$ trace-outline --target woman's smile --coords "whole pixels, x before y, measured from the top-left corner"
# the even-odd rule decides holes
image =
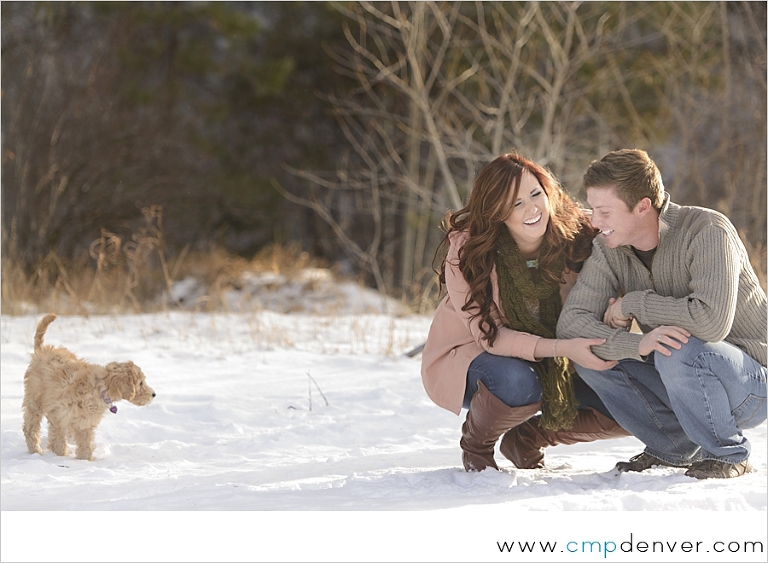
[[[546,193],[535,175],[526,170],[522,173],[515,200],[511,202],[511,211],[505,222],[513,238],[524,255],[536,256],[539,247],[546,233],[546,229],[549,221],[549,201]],[[511,192],[509,197],[513,197]]]
[[[541,211],[535,215],[535,216],[530,218],[523,221],[524,224],[530,226],[535,226],[541,221],[542,215]]]

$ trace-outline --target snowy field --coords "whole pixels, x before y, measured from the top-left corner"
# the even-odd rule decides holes
[[[462,419],[433,405],[424,393],[419,374],[420,360],[403,354],[425,339],[431,318],[366,313],[322,315],[263,311],[234,314],[171,313],[130,316],[59,317],[49,328],[45,343],[64,346],[86,360],[100,364],[131,359],[142,368],[158,397],[144,408],[120,401],[116,415],[107,412],[96,433],[96,461],[27,453],[21,430],[23,380],[39,316],[2,317],[1,463],[2,561],[232,561],[277,560],[592,561],[765,561],[767,490],[766,424],[746,432],[752,443],[754,472],[739,479],[700,481],[686,477],[681,469],[659,468],[639,474],[614,474],[613,465],[643,450],[635,437],[548,449],[545,470],[518,470],[497,455],[502,470],[468,474],[462,470],[458,443]],[[553,552],[526,551],[517,544],[505,553],[499,543],[524,540],[559,543]],[[663,555],[636,546],[639,539],[668,542]],[[763,553],[744,553],[743,541],[762,541]],[[700,542],[697,550],[683,551],[685,541]]]

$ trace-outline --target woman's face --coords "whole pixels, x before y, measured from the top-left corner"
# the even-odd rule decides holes
[[[522,174],[516,200],[512,204],[512,210],[505,222],[513,238],[522,252],[537,250],[542,241],[545,234],[549,219],[549,199],[536,177],[525,169]]]

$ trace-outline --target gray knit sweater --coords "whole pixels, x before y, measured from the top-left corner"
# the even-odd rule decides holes
[[[671,203],[667,194],[659,218],[660,240],[649,271],[627,245],[610,250],[599,236],[594,240],[592,256],[586,262],[563,308],[557,327],[558,338],[591,337],[607,338],[606,344],[592,348],[595,354],[606,360],[641,359],[637,348],[643,335],[608,327],[602,321],[610,297],[624,296],[621,310],[625,316],[634,315],[642,331],[646,332],[662,325],[673,325],[686,329],[694,336],[708,342],[727,341],[737,346],[765,366],[767,354],[766,340],[768,312],[766,296],[751,265],[745,248],[731,222],[722,214],[706,208],[683,206]]]

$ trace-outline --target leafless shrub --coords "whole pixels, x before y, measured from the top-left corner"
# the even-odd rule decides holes
[[[432,252],[440,238],[439,223],[447,210],[461,208],[478,168],[501,153],[515,149],[551,168],[576,197],[588,163],[616,147],[646,148],[660,165],[668,189],[677,203],[710,207],[725,212],[752,242],[755,252],[766,244],[766,12],[765,3],[664,2],[644,3],[590,2],[440,2],[339,3],[334,5],[347,17],[347,47],[332,52],[339,74],[360,84],[351,94],[329,95],[328,100],[349,143],[349,152],[333,171],[289,169],[308,186],[303,192],[278,188],[291,201],[310,208],[331,227],[343,249],[383,293],[401,295],[420,310],[419,300],[432,300]]]

